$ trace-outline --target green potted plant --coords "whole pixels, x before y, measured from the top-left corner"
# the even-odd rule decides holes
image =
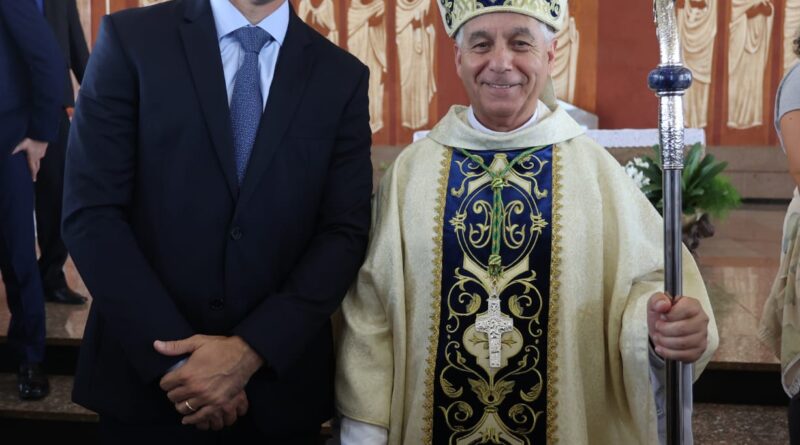
[[[728,163],[717,161],[711,154],[704,154],[700,144],[695,144],[688,150],[682,173],[682,185],[683,241],[694,254],[701,238],[713,236],[714,228],[710,221],[712,217],[718,220],[724,219],[731,210],[739,206],[741,202],[740,196],[727,177],[722,174]],[[626,172],[631,176],[648,199],[662,215],[663,213],[662,169],[659,148],[655,146],[654,155],[634,158],[625,165]]]

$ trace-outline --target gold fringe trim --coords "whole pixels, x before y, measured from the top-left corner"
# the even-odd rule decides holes
[[[558,368],[557,346],[559,333],[558,327],[561,255],[561,185],[559,147],[554,144],[552,152],[552,218],[551,234],[552,239],[550,279],[550,294],[549,299],[547,359],[547,426],[546,435],[548,444],[553,445],[557,443],[557,398],[558,392],[557,388],[558,380],[557,374]]]
[[[425,445],[432,445],[433,411],[434,386],[436,361],[439,339],[439,329],[441,306],[441,291],[443,247],[443,229],[444,225],[443,216],[445,210],[449,172],[452,156],[452,149],[445,148],[446,152],[441,162],[438,195],[438,200],[434,212],[434,233],[433,237],[434,255],[432,267],[433,279],[431,324],[431,331],[429,339],[424,399],[423,441]]]

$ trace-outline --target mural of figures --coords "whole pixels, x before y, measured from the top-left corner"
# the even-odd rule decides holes
[[[793,40],[797,37],[800,30],[800,0],[786,0],[784,31],[784,40],[783,61],[784,75],[797,61],[797,57],[793,51]]]
[[[686,93],[683,103],[684,107],[685,123],[687,127],[704,128],[708,125],[708,110],[712,79],[712,63],[714,54],[715,38],[717,34],[717,0],[677,0],[678,12],[677,17],[685,65],[692,71],[694,80],[692,85]]]
[[[426,127],[429,123],[429,105],[436,91],[434,65],[436,32],[432,21],[440,19],[430,14],[432,0],[397,0],[396,19],[396,37],[400,69],[401,113],[401,122],[404,127],[414,130]]]
[[[361,60],[370,70],[369,92],[371,125],[372,132],[376,133],[384,127],[384,75],[387,70],[387,42],[385,16],[386,0],[353,0],[348,13],[348,40],[347,45],[350,52]]]
[[[568,9],[565,14],[566,26],[556,34],[557,46],[556,56],[552,76],[556,96],[560,99],[570,103],[574,103],[579,47],[579,34],[574,17],[570,16]]]
[[[728,65],[728,126],[737,129],[744,129],[762,125],[764,104],[764,81],[774,15],[774,7],[771,0],[732,0]]]
[[[334,0],[300,0],[298,11],[298,16],[304,21],[318,30],[333,43],[338,45],[339,41],[339,36],[335,12]]]

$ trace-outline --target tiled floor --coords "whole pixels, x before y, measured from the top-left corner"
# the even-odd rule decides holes
[[[98,420],[96,414],[71,402],[72,376],[50,375],[51,393],[41,401],[20,401],[18,397],[16,376],[12,374],[0,374],[0,417],[8,417],[43,420],[61,420],[89,422]]]
[[[777,369],[778,359],[757,340],[756,332],[762,309],[778,268],[780,252],[780,243],[785,205],[747,205],[731,214],[725,221],[717,223],[714,237],[702,240],[697,253],[697,261],[706,282],[720,334],[720,346],[712,362],[725,366],[740,366]]]

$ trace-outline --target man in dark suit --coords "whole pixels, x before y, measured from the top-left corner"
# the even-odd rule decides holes
[[[104,18],[78,98],[67,154],[63,230],[65,242],[93,298],[77,368],[73,400],[100,414],[100,435],[108,443],[140,443],[157,438],[165,443],[212,443],[216,440],[299,445],[317,443],[320,424],[332,416],[332,338],[330,320],[362,262],[369,230],[372,177],[366,67],[301,22],[286,0],[184,0],[120,12]]]
[[[47,156],[43,159],[35,188],[37,229],[40,251],[39,264],[46,301],[69,304],[84,304],[87,299],[68,287],[63,269],[67,256],[67,251],[61,237],[61,218],[65,154],[70,123],[67,109],[74,107],[74,93],[70,70],[74,73],[78,83],[82,82],[84,72],[89,56],[86,40],[81,25],[75,0],[36,0],[43,5],[45,17],[56,37],[67,63],[63,71],[64,87],[61,102],[60,122],[57,139],[48,147]]]
[[[41,364],[44,358],[45,338],[45,313],[41,281],[36,263],[35,244],[33,225],[33,185],[48,144],[55,139],[58,128],[58,113],[63,84],[62,72],[64,64],[55,40],[34,0],[0,0],[0,268],[5,286],[7,302],[11,315],[8,334],[9,342],[19,357],[18,390],[22,399],[42,399],[50,389]]]

